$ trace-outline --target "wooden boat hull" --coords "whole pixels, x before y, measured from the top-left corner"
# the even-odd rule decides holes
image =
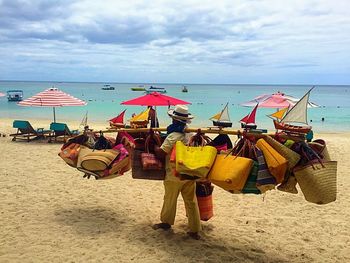
[[[215,126],[224,127],[232,127],[232,123],[230,122],[213,121],[213,125]]]
[[[253,124],[249,124],[241,123],[241,128],[246,129],[256,129],[257,127],[257,125]]]
[[[18,97],[8,97],[8,101],[22,101],[23,99],[24,98]]]
[[[301,126],[291,125],[284,123],[279,122],[275,120],[273,120],[274,125],[277,130],[281,130],[296,133],[301,133],[305,134],[309,132],[312,128],[311,126]]]

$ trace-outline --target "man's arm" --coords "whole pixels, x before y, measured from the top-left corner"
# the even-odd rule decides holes
[[[160,146],[155,145],[154,149],[156,157],[162,160],[164,160],[167,154],[164,150],[159,147]]]

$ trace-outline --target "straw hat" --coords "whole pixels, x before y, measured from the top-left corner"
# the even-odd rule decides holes
[[[188,112],[188,107],[185,105],[176,105],[174,109],[170,109],[168,112],[168,115],[172,118],[176,120],[188,122],[187,123],[191,122],[189,121],[195,117]]]
[[[114,159],[118,156],[119,152],[120,151],[109,150],[105,150],[107,151],[94,151],[90,153],[83,157],[81,163],[81,167],[87,170],[92,171],[102,171],[106,169]]]

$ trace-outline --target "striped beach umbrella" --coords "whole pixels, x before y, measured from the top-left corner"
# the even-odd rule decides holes
[[[85,101],[81,100],[70,95],[54,87],[52,87],[18,103],[18,105],[23,106],[46,107],[53,107],[54,121],[55,123],[56,121],[55,107],[76,106],[83,106],[87,104]]]
[[[259,104],[258,108],[285,108],[294,106],[299,100],[299,99],[289,95],[287,95],[283,93],[278,91],[277,93],[271,94],[264,94],[257,97],[250,101],[240,104],[241,106],[250,107],[255,107],[258,102]],[[320,106],[316,104],[311,102],[308,102],[308,108],[311,108],[318,107]]]

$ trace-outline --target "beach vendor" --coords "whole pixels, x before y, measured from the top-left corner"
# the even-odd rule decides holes
[[[187,140],[184,130],[187,125],[193,117],[188,111],[188,107],[184,105],[176,105],[174,110],[169,110],[168,114],[172,119],[172,124],[167,127],[167,136],[163,143],[160,147],[156,147],[155,150],[157,157],[164,159],[165,157],[166,176],[164,182],[165,195],[160,217],[161,223],[155,224],[152,229],[160,229],[169,230],[174,223],[176,214],[177,201],[180,191],[183,198],[188,218],[188,222],[190,230],[187,234],[194,239],[200,239],[199,233],[201,229],[199,210],[196,195],[196,182],[193,180],[181,180],[173,174],[170,165],[170,154],[174,145],[178,141],[182,141],[186,144]]]

